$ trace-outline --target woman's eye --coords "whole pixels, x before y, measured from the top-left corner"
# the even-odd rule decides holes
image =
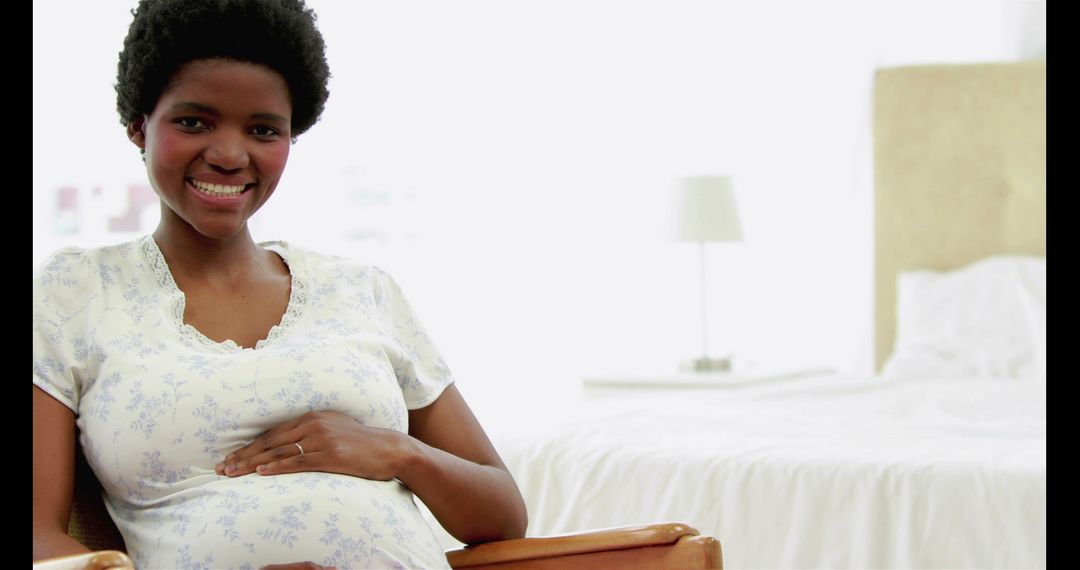
[[[252,131],[256,136],[263,137],[271,137],[279,134],[279,131],[275,128],[263,125],[253,127]]]
[[[202,120],[194,117],[182,117],[175,120],[175,122],[182,127],[193,130],[202,129],[207,127]]]

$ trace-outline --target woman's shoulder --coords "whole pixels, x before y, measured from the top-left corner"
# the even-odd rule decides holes
[[[62,287],[66,288],[85,287],[91,281],[101,281],[107,284],[139,255],[139,251],[145,246],[145,239],[152,239],[148,237],[118,244],[92,248],[73,246],[62,247],[50,255],[43,264],[34,269],[34,284],[39,287]]]
[[[305,272],[315,276],[342,279],[355,284],[360,281],[365,281],[378,284],[393,280],[389,273],[381,267],[356,258],[321,251],[302,245],[286,241],[260,241],[260,246],[276,252],[283,257],[290,267],[301,266]]]

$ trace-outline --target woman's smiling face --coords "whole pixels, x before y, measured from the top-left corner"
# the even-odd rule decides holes
[[[209,59],[190,62],[180,68],[162,94],[151,114],[132,122],[128,128],[129,138],[143,150],[150,182],[164,204],[161,229],[168,231],[194,232],[204,237],[217,240],[229,238],[246,228],[247,221],[266,201],[277,186],[287,161],[290,145],[291,100],[287,84],[280,74],[266,66],[226,59]]]

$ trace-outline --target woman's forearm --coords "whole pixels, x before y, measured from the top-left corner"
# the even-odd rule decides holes
[[[35,561],[58,557],[92,552],[91,550],[63,532],[33,528],[33,557]]]
[[[520,537],[524,536],[527,524],[526,508],[517,486],[508,472],[499,467],[475,463],[428,445],[412,437],[408,437],[409,451],[397,478],[419,497],[448,532],[459,541],[469,544]]]

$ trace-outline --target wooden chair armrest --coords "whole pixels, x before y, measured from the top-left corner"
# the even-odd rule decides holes
[[[696,537],[699,533],[694,527],[680,523],[662,523],[622,527],[556,536],[504,540],[447,551],[447,560],[452,568],[462,568],[585,554],[655,546],[672,545],[684,537]]]
[[[33,570],[134,570],[134,565],[131,559],[123,552],[110,550],[56,557],[33,562]]]

